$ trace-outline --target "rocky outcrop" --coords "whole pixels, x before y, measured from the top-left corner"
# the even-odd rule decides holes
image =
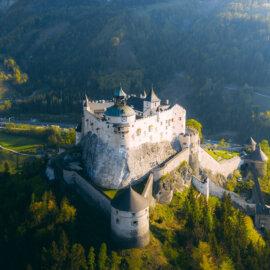
[[[166,141],[158,143],[146,143],[141,145],[140,147],[129,150],[124,148],[114,148],[105,143],[93,133],[90,132],[84,136],[81,141],[82,153],[82,159],[86,170],[88,174],[94,182],[96,184],[103,187],[113,189],[121,188],[145,177],[149,172],[153,168],[165,161],[179,150],[179,144],[175,143],[172,145],[170,142]]]
[[[190,185],[191,181],[192,173],[192,169],[188,166],[184,166],[179,173],[178,169],[174,171],[166,177],[162,178],[154,183],[153,190],[153,195],[157,202],[161,204],[169,204],[171,201],[173,197],[173,193],[177,191],[179,192],[181,191]]]

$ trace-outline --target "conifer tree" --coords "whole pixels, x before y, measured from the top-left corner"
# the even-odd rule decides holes
[[[70,252],[68,268],[70,270],[86,270],[88,269],[85,256],[85,252],[83,247],[81,244],[77,244],[77,243],[73,245]]]
[[[98,268],[99,270],[103,270],[106,269],[107,255],[107,247],[105,243],[102,243],[100,249],[100,251],[98,257]]]
[[[88,269],[90,270],[94,270],[95,268],[95,254],[94,247],[90,247],[89,253],[88,256]]]
[[[122,258],[119,256],[118,255],[115,251],[112,251],[111,253],[110,268],[111,270],[115,270],[119,268],[118,267],[121,263]]]

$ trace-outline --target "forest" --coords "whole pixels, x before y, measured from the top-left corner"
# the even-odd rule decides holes
[[[170,99],[186,106],[190,115],[203,123],[206,133],[211,134],[217,132],[232,131],[237,133],[236,139],[240,142],[245,139],[247,132],[258,140],[268,137],[270,133],[269,116],[270,99],[261,97],[253,93],[270,95],[269,86],[269,56],[269,14],[270,8],[267,0],[216,1],[212,0],[180,0],[158,0],[136,1],[131,0],[95,1],[47,1],[19,0],[7,10],[3,10],[0,19],[0,52],[2,64],[9,59],[14,59],[21,71],[14,74],[10,82],[16,84],[19,93],[28,96],[36,90],[42,91],[31,98],[27,98],[21,102],[12,102],[12,106],[7,105],[1,114],[17,115],[23,112],[32,113],[60,114],[74,112],[80,115],[82,98],[86,92],[91,99],[97,98],[109,99],[121,83],[128,93],[139,93],[153,84],[158,94],[166,96],[168,92],[168,85],[173,82],[177,74],[184,74],[183,82],[174,86],[175,90],[169,94]],[[227,85],[231,85],[238,91],[228,91]]]
[[[51,183],[46,180],[43,172],[46,161],[39,159],[27,163],[16,173],[10,173],[8,165],[0,175],[0,228],[3,233],[0,236],[0,264],[2,269],[127,269],[225,269],[270,269],[270,234],[267,230],[261,235],[254,229],[252,219],[245,215],[239,210],[235,210],[231,201],[230,196],[224,195],[221,202],[211,196],[208,201],[191,187],[181,193],[175,193],[173,200],[170,205],[159,205],[150,211],[151,243],[143,249],[120,250],[110,241],[108,220],[99,212],[82,201],[75,193],[64,188],[59,181]]]

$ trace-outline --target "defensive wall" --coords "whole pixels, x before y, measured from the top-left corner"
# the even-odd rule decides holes
[[[77,191],[83,198],[86,202],[92,206],[97,208],[103,212],[109,219],[111,215],[111,199],[99,190],[94,186],[88,182],[81,176],[77,172],[73,171],[63,170],[63,178],[65,182],[69,185],[74,185]],[[155,201],[152,196],[153,182],[153,174],[150,174],[144,189],[141,195],[146,198],[151,206],[155,207]]]
[[[190,149],[186,148],[184,150],[178,153],[172,158],[163,165],[162,167],[156,168],[153,169],[153,180],[156,181],[162,177],[164,175],[178,168],[183,161],[189,162],[189,150]]]
[[[82,119],[82,137],[90,131],[98,136],[103,142],[108,144],[113,147],[122,147],[131,148],[138,147],[143,144],[148,142],[153,143],[164,141],[164,140],[171,141],[179,134],[185,132],[185,125],[186,111],[180,106],[176,104],[172,108],[159,112],[155,115],[150,116],[135,120],[131,122],[124,122],[126,125],[126,131],[121,134],[115,133],[115,123],[102,119],[85,109],[83,118]],[[120,122],[118,124],[122,123],[121,121],[121,117],[118,117]]]
[[[78,193],[82,196],[84,200],[92,206],[93,206],[99,209],[109,218],[110,218],[111,212],[111,201],[109,197],[108,197],[89,183],[82,177],[77,173],[73,171],[71,171],[63,170],[63,177],[65,182],[69,185],[73,184],[75,187]]]
[[[194,176],[192,176],[192,178],[191,182],[196,189],[201,193],[206,196],[207,196],[207,190],[209,190],[209,195],[218,198],[220,201],[225,191],[226,194],[230,194],[233,205],[237,208],[242,208],[248,215],[255,216],[255,211],[256,205],[251,203],[246,202],[245,199],[233,192],[226,190],[223,188],[218,186],[213,182],[209,179],[208,178],[208,182],[203,182],[198,179]]]
[[[243,163],[243,162],[239,156],[236,156],[230,159],[227,159],[220,162],[217,161],[203,149],[200,147],[199,159],[200,167],[209,170],[211,170],[213,174],[217,174],[219,173],[227,177],[235,170],[239,168]]]

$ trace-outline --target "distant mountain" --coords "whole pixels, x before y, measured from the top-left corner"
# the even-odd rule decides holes
[[[203,0],[113,0],[109,1],[97,0],[19,0],[7,9],[3,9],[0,19],[0,53],[3,57],[12,57],[29,76],[29,82],[23,91],[28,92],[42,88],[51,89],[54,93],[63,92],[78,101],[86,90],[91,98],[105,98],[111,95],[121,82],[126,91],[139,93],[142,89],[149,88],[153,83],[160,95],[176,99],[183,98],[189,110],[207,126],[213,128],[217,120],[221,128],[239,128],[238,121],[250,121],[255,106],[259,105],[255,111],[258,115],[263,110],[258,102],[253,103],[251,92],[247,91],[233,98],[230,93],[223,93],[224,85],[235,84],[240,89],[258,89],[269,95],[270,71],[270,24],[268,18],[269,6],[267,0],[243,0],[239,1]],[[232,102],[235,107],[235,123],[231,125],[230,114]],[[215,116],[209,125],[205,108],[211,111]],[[239,105],[248,115],[248,119],[243,118],[244,112],[238,109]],[[177,74],[184,77],[184,82],[175,79]],[[2,0],[0,3],[9,3]],[[267,104],[262,108],[267,108]]]

